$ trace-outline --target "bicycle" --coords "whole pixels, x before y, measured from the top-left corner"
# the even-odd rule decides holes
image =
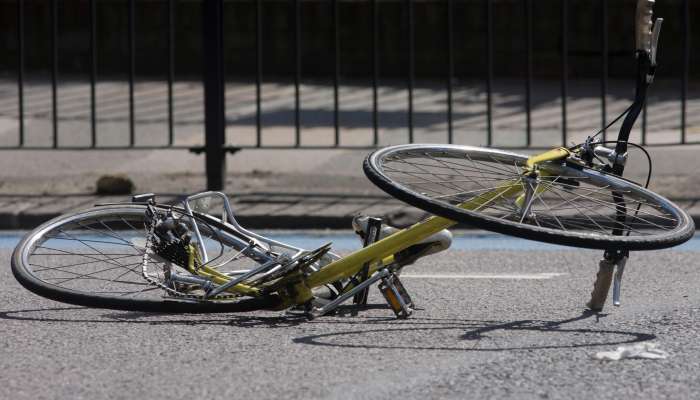
[[[409,144],[382,148],[368,155],[362,166],[368,178],[388,194],[434,215],[405,229],[392,228],[369,216],[356,218],[353,225],[366,246],[342,258],[331,251],[331,243],[309,251],[250,232],[237,223],[226,194],[206,191],[186,198],[179,206],[157,203],[153,194],[135,195],[131,203],[102,204],[88,210],[61,216],[34,229],[17,245],[12,257],[12,270],[17,280],[30,291],[51,299],[84,306],[147,311],[190,312],[244,311],[261,308],[296,311],[310,317],[328,314],[350,298],[357,304],[366,304],[368,287],[376,282],[396,317],[407,318],[414,309],[413,301],[398,277],[401,269],[421,257],[449,248],[451,237],[448,228],[459,222],[504,234],[558,244],[605,250],[587,307],[596,311],[602,310],[612,284],[614,305],[619,305],[622,276],[630,251],[661,249],[677,245],[690,239],[695,231],[692,219],[674,203],[648,190],[651,169],[644,187],[622,177],[628,157],[628,145],[642,147],[628,142],[630,132],[642,108],[656,68],[656,52],[662,19],[652,22],[653,0],[638,0],[636,20],[637,91],[632,105],[609,125],[579,145],[551,150],[531,157],[494,149],[452,145]],[[617,140],[608,143],[598,140],[598,136],[625,115]],[[224,208],[218,217],[203,202],[219,200]]]

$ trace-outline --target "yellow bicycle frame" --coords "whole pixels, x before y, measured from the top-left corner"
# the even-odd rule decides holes
[[[295,284],[295,292],[301,290],[310,293],[311,288],[319,287],[340,280],[347,279],[353,276],[366,264],[370,264],[370,275],[393,261],[393,255],[417,243],[442,230],[452,226],[457,223],[449,219],[437,216],[433,216],[428,218],[359,250],[328,264],[323,268],[305,277],[297,275],[282,279],[283,283],[279,287],[283,286],[285,280],[291,284]],[[521,179],[504,184],[489,192],[485,193],[458,205],[463,209],[475,211],[485,207],[498,198],[512,198],[523,195],[523,184]],[[526,161],[523,174],[533,172],[541,163],[565,159],[572,154],[567,148],[557,148],[531,157]],[[216,284],[222,284],[229,280],[229,277],[209,268],[202,268],[196,273],[211,278]],[[238,284],[228,289],[228,291],[245,295],[254,296],[261,294],[261,289],[242,284]],[[285,296],[288,303],[293,304],[306,301],[308,296],[295,296]],[[538,193],[548,190],[544,187],[538,189]]]

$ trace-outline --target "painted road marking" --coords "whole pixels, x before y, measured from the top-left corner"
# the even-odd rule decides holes
[[[540,280],[551,279],[560,276],[569,275],[566,273],[562,273],[547,272],[543,273],[530,273],[506,274],[502,273],[496,274],[483,273],[479,274],[401,274],[400,278],[429,279],[496,279],[519,280]]]

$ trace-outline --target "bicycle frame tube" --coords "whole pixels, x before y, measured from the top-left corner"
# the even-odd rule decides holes
[[[563,159],[567,157],[571,154],[571,151],[563,147],[553,149],[543,153],[532,156],[526,161],[526,169],[532,169],[537,164],[548,161]]]

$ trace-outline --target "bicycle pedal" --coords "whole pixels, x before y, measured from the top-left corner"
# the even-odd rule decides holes
[[[398,318],[403,319],[408,318],[412,313],[415,306],[410,296],[401,282],[397,275],[392,273],[382,279],[378,287],[387,302],[392,310]]]

